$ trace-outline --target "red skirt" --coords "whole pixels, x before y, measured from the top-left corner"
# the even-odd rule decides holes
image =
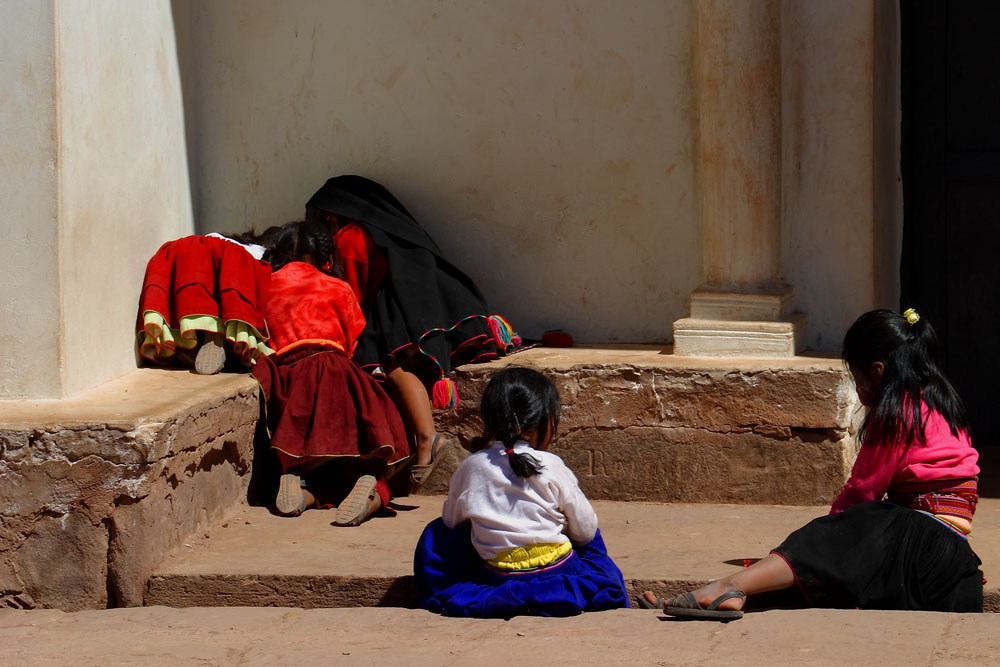
[[[188,236],[163,244],[148,262],[139,301],[137,329],[140,335],[140,352],[143,357],[155,361],[166,361],[172,354],[175,343],[187,348],[193,345],[193,331],[186,331],[181,319],[199,316],[215,317],[218,333],[226,333],[228,322],[243,322],[256,329],[255,338],[266,340],[267,332],[262,309],[269,288],[271,272],[269,263],[254,258],[240,245],[216,237]],[[144,315],[150,311],[158,313],[170,328],[179,331],[185,342],[154,332],[144,338]],[[244,354],[246,363],[257,354],[255,349]]]
[[[400,463],[409,456],[408,438],[396,406],[380,385],[342,352],[331,346],[307,343],[272,356],[261,356],[252,372],[262,386],[267,406],[267,421],[271,442],[286,471],[298,461],[317,458],[356,457],[379,459],[390,465]]]

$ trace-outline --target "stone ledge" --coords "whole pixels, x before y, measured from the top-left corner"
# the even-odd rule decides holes
[[[310,511],[293,520],[274,516],[262,508],[246,507],[169,553],[150,578],[144,604],[180,607],[211,606],[294,606],[303,608],[377,606],[413,607],[416,603],[412,568],[414,547],[425,525],[440,515],[444,497],[414,496],[395,500],[400,510],[395,518],[376,518],[356,528],[331,527],[332,512]],[[594,501],[607,550],[622,571],[633,599],[645,589],[672,596],[738,570],[745,558],[761,558],[793,531],[829,509],[825,506],[781,506]],[[1000,592],[994,575],[1000,561],[1000,512],[1000,499],[983,498],[977,515],[973,540],[988,586],[985,592],[985,610],[1000,612]]]
[[[509,364],[536,367],[556,382],[563,403],[558,437],[552,448],[577,474],[582,488],[593,499],[784,504],[830,503],[846,479],[856,453],[855,432],[861,414],[849,375],[839,359],[798,357],[783,360],[683,358],[655,346],[617,346],[613,347],[535,348],[486,364],[464,366],[453,373],[461,400],[456,410],[436,413],[439,429],[453,434],[467,450],[482,428],[476,408],[491,373]],[[452,451],[429,480],[425,493],[445,493],[451,473],[468,452]]]
[[[245,497],[259,406],[256,381],[246,375],[198,376],[184,371],[140,369],[77,397],[58,401],[0,401],[0,607],[53,607],[69,610],[140,604],[145,583],[154,566],[187,535],[219,518]]]
[[[0,607],[57,607],[65,610],[137,604],[142,598],[145,581],[164,554],[245,500],[259,408],[256,383],[246,375],[199,376],[183,371],[142,369],[76,398],[59,401],[0,401]],[[511,363],[536,366],[553,378],[563,398],[562,422],[554,450],[567,460],[591,499],[796,504],[828,503],[848,473],[853,454],[852,428],[857,412],[849,380],[838,360],[802,357],[772,361],[710,359],[682,358],[650,345],[533,350],[488,364],[463,367],[455,374],[462,402],[456,411],[436,413],[440,430],[453,433],[466,447],[482,428],[475,408],[490,372]],[[424,491],[446,493],[451,473],[467,452],[459,448],[448,454]]]

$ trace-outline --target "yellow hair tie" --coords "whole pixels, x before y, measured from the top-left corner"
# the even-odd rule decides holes
[[[908,322],[911,326],[920,320],[920,316],[912,307],[903,312],[903,316]]]

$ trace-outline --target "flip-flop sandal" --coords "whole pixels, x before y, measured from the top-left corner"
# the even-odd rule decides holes
[[[381,500],[375,490],[377,481],[373,475],[364,475],[358,479],[353,488],[337,509],[333,524],[337,526],[358,526],[381,507]],[[378,498],[378,502],[373,502],[373,498]]]
[[[225,364],[226,358],[223,335],[219,333],[206,333],[203,341],[199,347],[195,356],[194,369],[197,374],[211,375],[216,374],[221,371]]]
[[[302,488],[302,481],[300,477],[293,474],[284,474],[280,476],[279,487],[275,503],[277,512],[284,516],[299,516],[307,507],[307,499]]]
[[[664,613],[670,616],[706,620],[729,621],[742,618],[744,614],[743,610],[718,609],[718,605],[724,601],[733,598],[745,598],[745,593],[741,591],[729,591],[719,596],[706,607],[701,607],[690,592],[667,600],[664,606]]]
[[[443,434],[436,434],[432,443],[431,458],[431,463],[424,465],[413,465],[410,472],[411,491],[418,491],[426,482],[431,475],[441,459],[441,455],[451,447],[451,440]]]
[[[664,606],[665,598],[657,596],[655,604],[648,601],[644,595],[638,595],[638,607],[645,609],[662,610]]]

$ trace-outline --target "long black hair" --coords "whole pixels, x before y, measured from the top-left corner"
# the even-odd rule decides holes
[[[329,229],[323,224],[307,221],[298,221],[285,224],[273,236],[273,240],[263,258],[271,264],[273,270],[277,271],[290,262],[299,261],[310,263],[328,275],[340,277],[339,258]]]
[[[558,392],[552,382],[539,372],[525,367],[508,367],[493,374],[483,394],[480,410],[484,426],[484,439],[490,442],[499,441],[505,445],[509,462],[513,471],[518,476],[524,478],[536,475],[543,469],[538,459],[528,454],[516,453],[512,451],[516,442],[521,439],[522,432],[532,430],[536,432],[541,442],[545,442],[557,429],[559,418],[559,399]]]
[[[912,311],[906,311],[908,318],[885,308],[868,312],[859,317],[845,334],[841,359],[868,377],[873,363],[882,362],[884,369],[873,395],[872,406],[862,425],[860,436],[863,442],[869,439],[877,443],[901,442],[908,446],[914,443],[925,444],[924,424],[921,402],[941,414],[956,437],[962,432],[969,433],[969,423],[963,402],[940,368],[938,340],[933,328],[927,319]]]
[[[273,244],[275,239],[284,227],[273,225],[258,234],[254,227],[244,232],[233,235],[226,235],[242,244],[251,245],[259,245],[269,249]]]

